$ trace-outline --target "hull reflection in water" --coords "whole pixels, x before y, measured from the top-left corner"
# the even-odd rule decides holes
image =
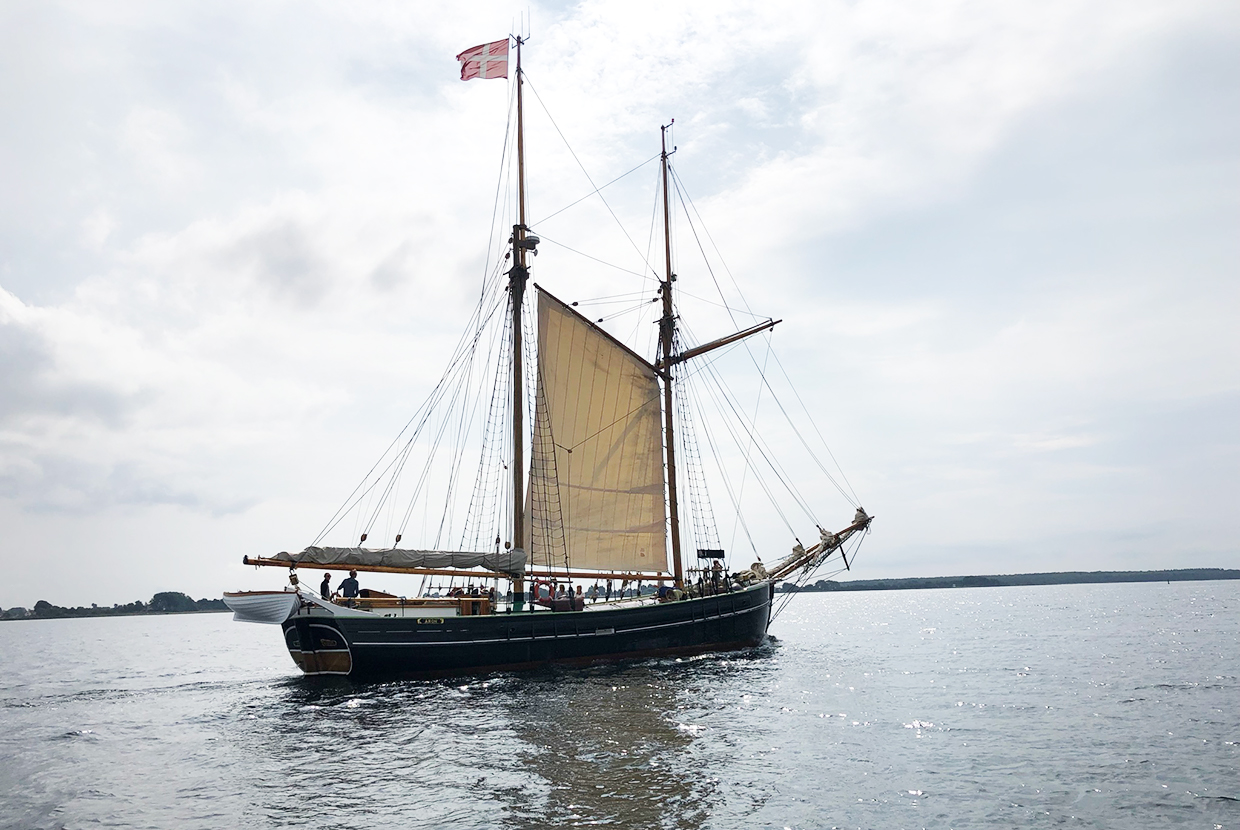
[[[714,719],[706,727],[694,702],[697,695],[731,700],[768,682],[777,650],[769,644],[740,653],[559,670],[554,668],[461,681],[368,682],[345,678],[273,684],[263,696],[244,695],[225,741],[245,748],[253,784],[247,808],[270,820],[285,819],[305,806],[302,794],[312,790],[333,826],[449,827],[470,830],[499,827],[523,830],[587,825],[633,828],[745,827],[711,821],[735,796],[734,784],[720,785],[720,771],[704,763],[712,746],[733,741]],[[741,727],[746,751],[772,745],[764,724],[748,722]]]

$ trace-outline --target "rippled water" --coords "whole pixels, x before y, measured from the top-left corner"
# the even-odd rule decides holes
[[[274,627],[234,624],[227,615],[16,622],[0,624],[0,828],[390,827],[635,827],[714,828],[1240,827],[1240,582],[1207,582],[799,595],[771,628],[776,640],[752,653],[460,680],[364,684],[299,679]]]

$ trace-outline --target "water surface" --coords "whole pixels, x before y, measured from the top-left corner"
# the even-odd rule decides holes
[[[0,627],[0,827],[24,828],[396,827],[613,827],[728,828],[1240,827],[1240,582],[1052,586],[799,595],[778,616],[770,644],[752,652],[581,669],[377,684],[301,679],[273,627],[238,624],[225,614],[9,622]]]

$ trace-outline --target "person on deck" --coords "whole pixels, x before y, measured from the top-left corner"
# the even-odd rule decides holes
[[[348,577],[340,583],[339,590],[342,596],[347,599],[358,598],[360,588],[358,583],[356,570],[351,570]]]
[[[325,600],[330,600],[332,595],[331,584],[330,586],[331,575],[330,573],[326,573],[322,581],[320,588],[321,598]]]

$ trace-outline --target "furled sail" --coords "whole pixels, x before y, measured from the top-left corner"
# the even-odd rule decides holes
[[[397,549],[365,549],[358,547],[317,547],[311,546],[298,553],[281,552],[272,558],[295,564],[306,564],[369,567],[427,568],[435,569],[483,567],[493,571],[515,574],[523,573],[527,554],[521,549],[491,552],[430,551]]]
[[[538,294],[538,383],[531,463],[526,546],[531,552],[532,566],[562,564],[577,570],[667,572],[664,484],[659,380],[655,368],[540,287]]]

